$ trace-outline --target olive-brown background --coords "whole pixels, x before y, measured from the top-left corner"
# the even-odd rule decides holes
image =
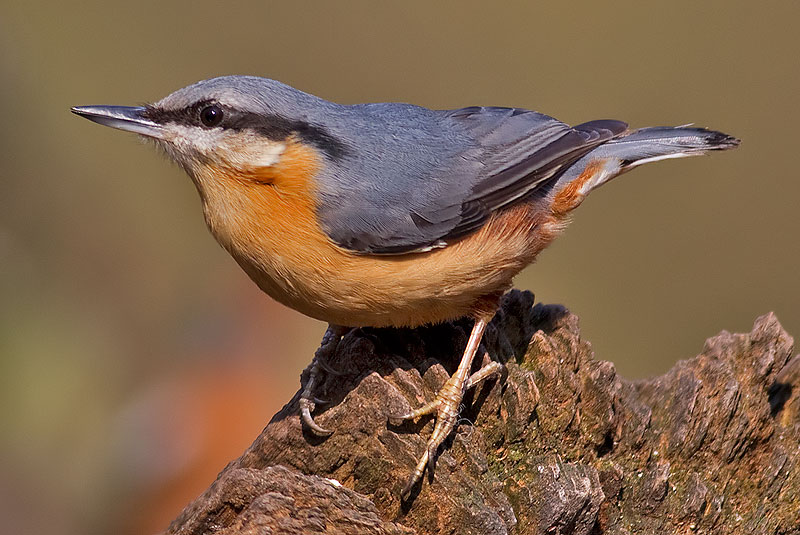
[[[83,104],[134,104],[155,100],[192,81],[223,74],[255,74],[274,78],[340,103],[401,100],[439,109],[479,104],[529,107],[574,123],[599,118],[622,118],[634,126],[694,123],[733,133],[744,140],[736,152],[645,166],[593,194],[577,213],[573,226],[516,281],[543,301],[563,303],[578,314],[599,358],[612,360],[628,378],[657,374],[700,351],[705,338],[722,330],[747,331],[756,316],[773,309],[789,331],[800,334],[798,122],[800,4],[793,2],[561,2],[552,7],[536,4],[389,2],[126,2],[118,5],[91,0],[79,4],[16,2],[0,6],[0,361],[0,517],[9,533],[150,533],[159,530],[238,453],[298,386],[298,376],[318,343],[325,326],[273,303],[252,285],[204,229],[195,190],[180,170],[131,135],[99,127],[69,114],[68,107]]]

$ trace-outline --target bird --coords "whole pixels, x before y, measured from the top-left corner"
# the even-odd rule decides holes
[[[299,396],[301,426],[323,438],[332,432],[314,422],[314,387],[344,334],[361,327],[414,327],[467,317],[475,321],[457,369],[430,402],[405,414],[388,415],[391,423],[433,414],[436,425],[401,495],[405,500],[432,465],[440,446],[455,428],[465,390],[503,370],[496,360],[471,373],[485,329],[515,276],[566,228],[571,214],[591,191],[641,164],[737,147],[741,141],[725,133],[689,125],[630,129],[624,121],[603,119],[570,126],[550,116],[523,108],[478,106],[440,111],[405,103],[336,104],[269,78],[235,75],[199,81],[145,106],[76,106],[71,111],[94,122],[150,138],[190,176],[200,196],[205,222],[215,238],[261,290],[282,304],[329,324]]]

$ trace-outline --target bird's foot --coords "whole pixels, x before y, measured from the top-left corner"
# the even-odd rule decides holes
[[[313,391],[321,369],[336,376],[341,374],[329,366],[328,360],[335,352],[341,337],[348,331],[344,327],[329,325],[324,335],[320,346],[317,350],[311,364],[308,377],[303,386],[299,402],[301,420],[304,426],[317,436],[324,437],[331,435],[334,431],[323,428],[316,423],[311,415],[317,404],[327,403],[313,396]]]
[[[401,498],[407,500],[415,486],[421,479],[427,466],[432,472],[437,450],[457,425],[460,406],[465,392],[482,381],[500,372],[503,367],[499,362],[493,361],[468,377],[458,373],[453,374],[439,391],[433,401],[407,414],[389,416],[389,422],[393,425],[399,425],[406,420],[414,420],[424,415],[436,413],[436,423],[432,434],[427,443],[426,448],[419,460],[408,482],[402,491]]]

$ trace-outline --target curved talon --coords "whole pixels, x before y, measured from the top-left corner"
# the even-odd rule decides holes
[[[300,408],[300,416],[302,424],[314,434],[321,437],[328,437],[334,432],[318,425],[314,420],[311,414],[317,404],[324,405],[330,402],[313,396],[313,391],[320,368],[330,373],[337,374],[341,373],[326,366],[326,359],[335,352],[337,344],[347,329],[339,326],[329,325],[323,337],[322,342],[313,359],[308,374],[308,378],[303,386],[299,402]]]
[[[325,358],[322,358],[317,361],[318,366],[324,370],[327,373],[334,376],[340,376],[345,375],[345,373],[333,367],[329,364]]]
[[[301,419],[302,421],[308,429],[316,435],[322,437],[326,437],[331,435],[334,431],[323,428],[316,423],[310,413],[313,408],[313,403],[304,398],[300,398]]]
[[[407,502],[416,484],[420,481],[425,469],[428,465],[431,457],[430,448],[426,446],[426,448],[407,483],[402,490],[400,495],[402,500]]]
[[[422,416],[436,412],[441,402],[440,395],[444,388],[444,386],[434,400],[411,412],[400,415],[389,415],[388,418],[392,425],[402,425],[403,421],[408,420],[415,420],[421,416]]]
[[[409,413],[400,415],[392,414],[387,415],[387,420],[389,425],[396,426],[400,426],[407,420],[411,419],[411,414]]]

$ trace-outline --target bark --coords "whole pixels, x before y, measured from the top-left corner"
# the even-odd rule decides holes
[[[579,337],[578,319],[561,306],[535,305],[531,293],[514,291],[507,295],[484,340],[488,354],[506,364],[504,375],[467,394],[458,430],[440,452],[433,479],[426,477],[408,503],[398,497],[432,429],[432,419],[396,427],[387,426],[387,414],[404,412],[429,400],[457,365],[471,326],[467,320],[412,330],[357,329],[345,336],[330,364],[344,373],[325,377],[315,394],[332,401],[326,410],[317,410],[317,422],[337,432],[324,440],[300,431],[297,395],[278,413],[246,452],[228,465],[207,491],[188,506],[167,531],[172,534],[414,534],[494,534],[761,533],[800,534],[800,355],[793,357],[793,342],[771,313],[757,319],[751,334],[722,333],[708,340],[699,357],[679,363],[664,376],[642,381],[628,381],[618,376],[612,363],[594,360],[590,345]]]

